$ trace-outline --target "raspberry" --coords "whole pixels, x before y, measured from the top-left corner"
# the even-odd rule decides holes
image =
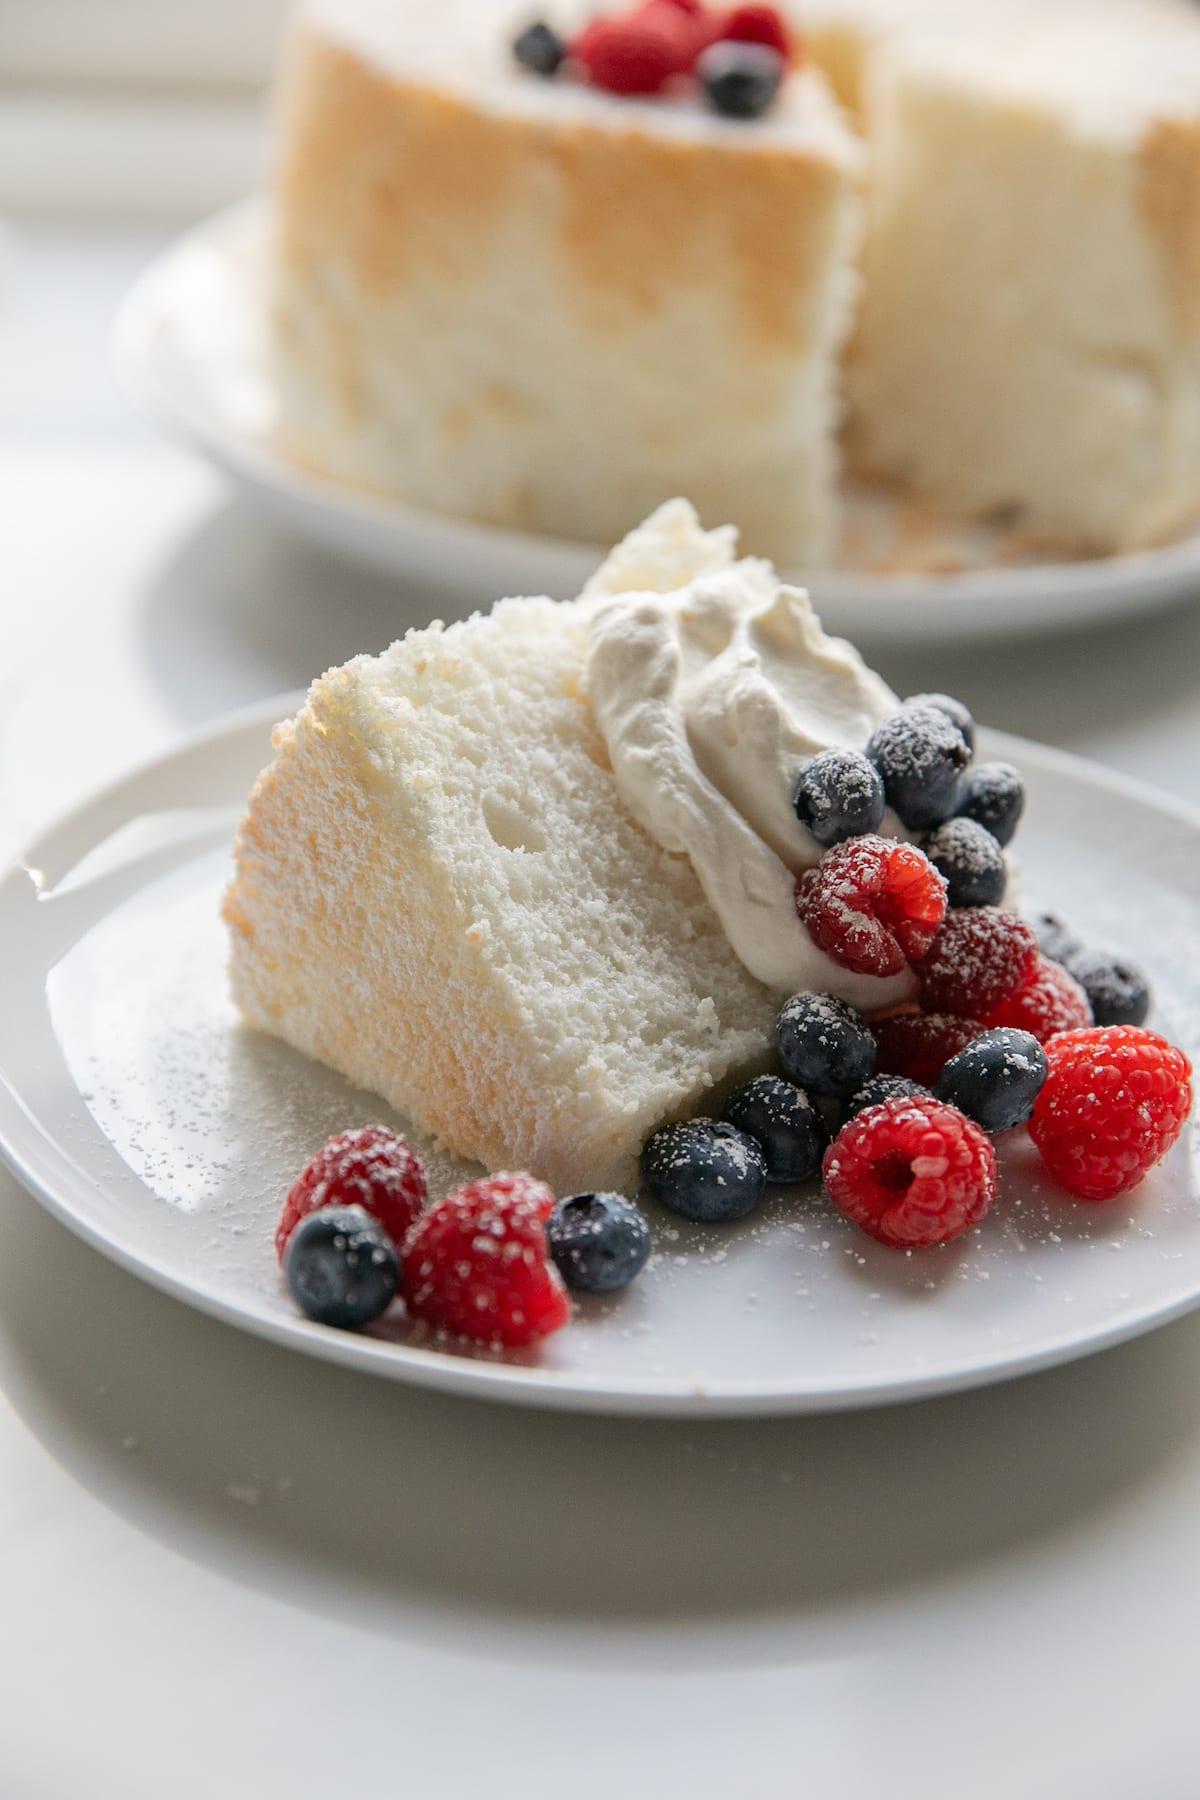
[[[1040,953],[1021,986],[987,1014],[985,1022],[989,1027],[1014,1027],[1031,1033],[1043,1044],[1057,1032],[1085,1027],[1092,1023],[1092,1011],[1086,992],[1067,970]]]
[[[982,1019],[1021,985],[1035,961],[1038,940],[1030,926],[1014,913],[990,906],[951,910],[918,972],[922,983],[922,1005],[926,1010]]]
[[[649,26],[652,30],[669,38],[672,46],[672,65],[669,73],[675,75],[691,75],[695,70],[699,57],[712,41],[715,28],[712,18],[698,4],[688,4],[683,0],[642,0],[641,4],[623,16],[624,22]]]
[[[896,1098],[860,1113],[844,1127],[825,1155],[823,1170],[826,1185],[835,1205],[870,1235],[897,1249],[919,1248],[948,1242],[975,1224],[985,1215],[995,1196],[998,1178],[995,1151],[985,1133],[956,1109],[931,1098]]]
[[[786,61],[791,58],[793,46],[791,35],[777,9],[769,4],[745,4],[736,6],[717,25],[715,36],[718,41],[734,41],[758,44],[774,50]]]
[[[1177,1141],[1192,1106],[1191,1066],[1185,1054],[1154,1032],[1134,1025],[1069,1030],[1054,1037],[1045,1047],[1050,1071],[1034,1109],[1028,1131],[1052,1175],[1072,1196],[1091,1201],[1108,1200],[1134,1187]]]
[[[886,977],[900,972],[927,952],[946,914],[946,883],[921,850],[911,844],[894,842],[875,835],[863,835],[838,844],[797,884],[796,901],[798,914],[817,945],[841,965],[856,972]]]
[[[287,1194],[274,1241],[281,1262],[294,1227],[311,1212],[327,1206],[359,1205],[377,1220],[397,1247],[429,1198],[423,1165],[405,1138],[376,1123],[331,1138],[310,1161]]]
[[[883,1074],[904,1076],[927,1087],[933,1086],[946,1063],[983,1032],[982,1025],[950,1015],[911,1012],[873,1021],[871,1027],[877,1044],[876,1071]]]
[[[550,1257],[546,1225],[556,1202],[550,1189],[527,1174],[498,1174],[456,1190],[419,1219],[410,1232],[403,1249],[404,1289],[410,1316],[424,1320],[443,1333],[509,1347],[523,1347],[565,1325],[571,1313],[564,1285]]]
[[[675,5],[651,4],[632,16],[597,18],[587,25],[570,46],[571,55],[584,66],[592,83],[620,95],[649,95],[659,92],[671,76],[690,69],[703,43],[691,17]]]

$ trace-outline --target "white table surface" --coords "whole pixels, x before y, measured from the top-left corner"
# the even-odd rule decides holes
[[[101,1261],[0,1175],[0,1792],[6,1800],[230,1800],[368,1794],[759,1796],[1193,1800],[1200,1787],[1195,1681],[1200,1641],[1200,1317],[1062,1371],[971,1396],[841,1419],[700,1426],[559,1418],[433,1398],[294,1358],[193,1314]],[[286,687],[450,604],[334,565],[229,504],[216,480],[137,425],[112,389],[103,356],[107,318],[158,238],[22,230],[3,243],[0,270],[0,850],[6,853],[85,790],[227,709]],[[1200,606],[1133,630],[882,667],[900,689],[947,687],[990,722],[1083,751],[1200,802]]]

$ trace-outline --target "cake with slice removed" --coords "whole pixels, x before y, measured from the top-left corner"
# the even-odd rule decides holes
[[[455,1153],[497,1167],[528,1168],[562,1190],[635,1184],[635,1157],[654,1126],[711,1103],[721,1088],[765,1067],[781,993],[795,984],[827,989],[868,1008],[906,997],[912,981],[851,974],[815,949],[795,915],[788,877],[783,908],[809,981],[770,986],[744,966],[689,855],[656,839],[623,800],[586,682],[592,625],[608,655],[624,593],[635,624],[663,594],[702,637],[727,621],[723,655],[746,700],[746,733],[764,732],[761,694],[746,687],[754,629],[794,645],[796,713],[815,728],[771,738],[794,764],[826,743],[860,747],[897,700],[849,647],[823,637],[804,596],[779,587],[767,565],[736,561],[732,531],[703,532],[690,506],[672,501],[614,553],[580,602],[515,599],[460,624],[414,632],[379,657],[360,657],[316,681],[298,718],[277,728],[274,761],[258,781],[236,841],[236,872],[226,899],[234,996],[245,1018],[380,1094]],[[790,863],[800,869],[823,854],[794,824]],[[710,776],[693,771],[694,792],[720,798],[721,770],[710,762]],[[763,841],[757,869],[769,888],[776,857]],[[717,906],[729,901],[729,869],[713,890]],[[633,730],[621,736],[622,757],[638,759]]]
[[[708,514],[738,518],[747,547],[803,572],[837,561],[839,434],[848,402],[848,468],[914,502],[905,515],[1001,521],[1006,555],[1107,553],[1166,540],[1200,515],[1200,9],[1180,0],[793,0],[792,64],[760,117],[719,116],[702,72],[707,50],[651,93],[632,95],[580,49],[599,20],[654,34],[677,5],[557,0],[546,8],[555,72],[519,63],[513,51],[532,15],[517,0],[305,0],[281,82],[279,166],[268,268],[270,371],[282,448],[300,464],[427,511],[605,544],[673,491],[688,491]],[[960,553],[920,532],[896,554],[922,562]],[[686,13],[724,31],[731,9],[695,0]]]
[[[695,95],[643,102],[576,81],[547,81],[516,65],[510,45],[530,9],[514,0],[311,0],[297,24],[281,83],[277,216],[270,266],[270,347],[282,445],[297,461],[339,480],[445,514],[609,545],[673,492],[685,491],[711,516],[737,518],[747,546],[791,568],[827,562],[834,548],[838,357],[850,324],[861,153],[819,73],[794,72],[764,119],[720,118]]]

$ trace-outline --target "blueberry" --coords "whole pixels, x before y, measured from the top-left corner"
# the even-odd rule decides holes
[[[550,26],[540,20],[531,24],[518,35],[513,44],[513,53],[518,63],[531,72],[548,77],[557,73],[567,53],[564,41]]]
[[[854,1093],[873,1072],[876,1054],[875,1040],[860,1014],[848,1004],[827,994],[799,993],[786,1003],[777,1019],[775,1040],[786,1075],[796,1084],[817,1095],[844,1098]]]
[[[989,1133],[999,1133],[1027,1121],[1049,1072],[1047,1058],[1036,1038],[1026,1031],[1000,1027],[981,1034],[945,1064],[934,1089],[938,1098],[963,1112]]]
[[[360,1206],[329,1206],[310,1213],[293,1231],[286,1251],[285,1270],[290,1291],[306,1316],[321,1323],[346,1329],[362,1328],[381,1315],[395,1296],[399,1272],[397,1255],[392,1242],[375,1219]]]
[[[843,1125],[863,1111],[893,1099],[904,1098],[930,1098],[930,1089],[907,1077],[889,1074],[880,1074],[874,1076],[843,1103],[841,1121]]]
[[[651,1251],[651,1237],[647,1221],[638,1207],[618,1193],[584,1193],[557,1202],[546,1228],[551,1255],[569,1288],[598,1293],[613,1291],[627,1286],[643,1267]]]
[[[1147,977],[1135,964],[1085,949],[1077,949],[1062,958],[1066,967],[1084,989],[1091,1004],[1095,1025],[1142,1025],[1150,1012],[1151,990]]]
[[[867,746],[867,757],[875,764],[883,780],[887,800],[905,825],[917,830],[934,826],[955,812],[962,774],[970,760],[970,751],[961,731],[942,710],[926,705],[906,708],[880,724]]]
[[[857,752],[834,749],[817,754],[801,773],[794,796],[794,808],[800,821],[823,847],[830,847],[851,837],[876,832],[883,818],[885,802],[882,780],[874,765]]]
[[[906,709],[913,707],[931,708],[944,714],[960,731],[970,752],[974,753],[976,740],[974,719],[969,709],[958,699],[942,693],[924,693],[909,697],[904,704]]]
[[[768,1181],[780,1183],[802,1182],[818,1174],[828,1135],[819,1109],[802,1089],[773,1075],[762,1075],[735,1092],[725,1107],[724,1118],[758,1143],[766,1159]]]
[[[966,774],[961,785],[957,810],[959,815],[973,820],[984,828],[1002,846],[1007,845],[1014,836],[1025,805],[1025,789],[1021,775],[1010,763],[996,762],[977,765]]]
[[[993,836],[973,819],[959,817],[946,821],[925,839],[922,848],[946,880],[948,904],[952,907],[970,907],[999,904],[1007,883],[1007,868],[1003,851]]]
[[[768,46],[745,42],[723,41],[713,45],[703,53],[697,66],[697,73],[710,103],[717,112],[730,117],[749,119],[759,117],[767,111],[776,98],[784,72],[784,59]]]
[[[1042,953],[1053,961],[1064,964],[1084,949],[1082,942],[1072,928],[1058,915],[1051,913],[1041,913],[1032,921]]]
[[[642,1173],[652,1196],[682,1216],[701,1222],[726,1222],[741,1218],[760,1203],[767,1179],[767,1163],[757,1143],[727,1122],[699,1118],[663,1128],[648,1141],[642,1153]]]

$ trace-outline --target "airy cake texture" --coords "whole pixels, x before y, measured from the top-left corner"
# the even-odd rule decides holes
[[[493,1167],[527,1167],[564,1192],[591,1184],[636,1187],[636,1153],[660,1121],[694,1109],[715,1086],[764,1066],[778,1000],[748,975],[730,948],[686,858],[662,852],[622,805],[595,719],[580,686],[586,642],[583,604],[524,599],[501,602],[489,616],[412,633],[379,657],[360,657],[316,681],[298,718],[277,728],[274,761],[257,784],[236,843],[236,874],[226,900],[234,997],[247,1020],[322,1060],[388,1100],[459,1154]],[[689,509],[676,506],[624,553],[623,575],[641,587],[671,587],[732,558],[730,533],[701,534]],[[599,588],[623,578],[610,567]]]
[[[972,29],[979,21],[1010,21],[1016,9],[1036,7],[1038,0],[795,0],[786,9],[805,38],[810,52],[830,82],[840,102],[859,118],[864,109],[869,67],[880,49],[895,41],[932,28]],[[1041,0],[1043,7],[1057,0]]]
[[[296,33],[284,80],[271,327],[283,441],[297,458],[341,479],[441,511],[601,543],[614,541],[672,492],[687,491],[707,514],[738,518],[747,547],[792,567],[827,560],[833,548],[837,358],[849,324],[860,154],[819,75],[795,77],[769,118],[751,123],[714,117],[695,102],[649,104],[526,75],[512,65],[508,42],[527,10],[463,0],[435,8],[358,0],[313,0]]]
[[[867,106],[873,156],[862,304],[849,369],[853,451],[859,464],[969,513],[1010,510],[1033,537],[1061,547],[1099,552],[1157,542],[1200,510],[1200,11],[1147,1],[1145,5],[1064,6],[1041,18],[1011,19],[994,31],[916,37],[892,44],[871,66]]]

